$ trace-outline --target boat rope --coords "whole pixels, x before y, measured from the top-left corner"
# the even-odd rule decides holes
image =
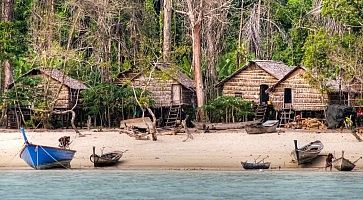
[[[38,146],[42,149],[43,149],[44,152],[56,162],[66,169],[69,169],[70,171],[70,167],[64,165],[56,159],[51,155],[41,146]]]

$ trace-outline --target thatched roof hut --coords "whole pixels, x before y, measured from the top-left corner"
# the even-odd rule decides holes
[[[81,90],[87,89],[86,85],[80,81],[72,78],[68,76],[59,70],[55,69],[32,69],[20,77],[32,76],[41,78],[41,83],[38,87],[43,87],[50,91],[51,96],[50,101],[57,99],[54,108],[57,109],[67,109],[71,108],[75,105],[77,97]],[[14,81],[9,87],[13,87],[15,83]]]
[[[118,78],[117,83],[123,85],[130,81],[132,85],[136,88],[144,88],[146,85],[146,90],[151,93],[152,97],[155,101],[155,107],[167,107],[173,105],[190,105],[194,104],[195,88],[195,84],[193,80],[183,73],[176,69],[169,67],[169,65],[164,63],[154,63],[156,71],[151,75],[150,82],[149,81],[149,71],[145,72],[144,71],[140,72],[128,71],[121,73]]]
[[[296,111],[320,111],[325,109],[328,104],[339,104],[354,105],[355,103],[354,97],[359,93],[358,88],[362,86],[361,82],[359,83],[358,79],[354,79],[348,82],[344,82],[336,80],[332,80],[328,81],[326,86],[328,87],[328,91],[321,91],[315,86],[311,85],[305,77],[306,70],[301,67],[296,67],[285,76],[274,85],[270,87],[267,91],[270,95],[270,99],[273,105],[276,110],[281,110],[284,108],[291,108]]]
[[[262,103],[266,103],[269,99],[268,95],[265,91],[271,86],[276,83],[288,73],[293,69],[279,61],[265,60],[253,60],[243,67],[239,69],[216,85],[221,88],[223,95],[228,96],[240,96],[247,100]]]

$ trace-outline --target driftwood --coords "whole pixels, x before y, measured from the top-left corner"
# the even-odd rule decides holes
[[[209,131],[210,130],[218,130],[237,129],[243,129],[247,126],[255,124],[261,123],[261,122],[260,118],[259,120],[250,121],[233,123],[208,123],[196,122],[192,122],[195,127],[200,130],[205,130]]]
[[[120,130],[120,134],[124,133],[131,137],[133,137],[137,140],[150,140],[149,134],[148,132],[144,133],[140,132],[137,128],[130,127],[127,129],[122,129]]]

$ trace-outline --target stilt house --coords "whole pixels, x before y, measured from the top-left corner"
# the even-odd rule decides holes
[[[269,87],[277,83],[281,79],[288,73],[293,69],[281,62],[269,60],[255,60],[249,62],[249,63],[232,74],[217,84],[217,87],[221,88],[223,95],[228,96],[238,96],[242,97],[247,100],[252,101],[256,103],[261,104],[267,103],[269,99],[269,94],[265,92]]]
[[[54,109],[59,110],[67,110],[72,108],[76,105],[75,109],[74,109],[78,114],[81,108],[80,99],[80,91],[87,89],[87,86],[79,80],[74,79],[60,71],[55,69],[32,69],[20,77],[29,77],[40,78],[40,83],[35,87],[42,88],[46,96],[45,96],[49,102],[55,101]],[[8,110],[8,126],[12,127],[16,127],[16,121],[21,121],[15,118],[21,116],[14,113],[20,112],[15,108]],[[30,115],[31,110],[29,108],[33,105],[20,105],[22,108],[22,114],[26,114]],[[8,86],[11,88],[17,83],[16,82],[14,82]],[[78,99],[77,106],[76,103],[77,99]],[[62,119],[63,122],[65,119]]]
[[[176,69],[171,68],[168,64],[162,63],[155,63],[155,71],[150,75],[150,71],[144,71],[140,72],[128,71],[123,73],[119,75],[117,82],[118,84],[123,85],[130,81],[132,86],[136,88],[144,88],[146,85],[146,90],[150,92],[152,97],[155,102],[154,109],[157,110],[157,116],[160,117],[166,118],[164,122],[165,122],[167,126],[172,126],[176,124],[176,120],[182,118],[182,113],[184,108],[189,108],[195,106],[195,84],[193,80],[183,73]]]
[[[150,71],[144,72],[140,72],[128,71],[123,73],[119,75],[117,82],[118,84],[123,85],[129,81],[131,81],[132,86],[136,88],[144,88],[146,85],[146,90],[150,92],[155,102],[155,107],[168,107],[172,105],[191,105],[194,103],[195,89],[194,81],[186,75],[179,71],[168,67],[168,64],[160,63],[155,63],[155,71],[149,79]]]
[[[355,78],[347,83],[336,80],[332,80],[327,83],[328,90],[324,92],[320,91],[316,86],[311,85],[305,77],[306,70],[301,67],[296,67],[283,78],[274,85],[268,89],[268,92],[273,105],[276,110],[283,110],[287,108],[296,111],[322,111],[330,104],[352,105],[352,106],[356,105],[362,93],[362,84],[361,79]]]

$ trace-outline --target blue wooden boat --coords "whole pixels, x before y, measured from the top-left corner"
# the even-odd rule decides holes
[[[28,140],[25,133],[24,128],[21,128],[21,132],[25,141],[23,149],[21,150],[20,157],[22,159],[31,167],[35,169],[39,169],[60,168],[70,168],[70,163],[73,158],[76,151],[63,148],[45,146],[41,145],[31,144]]]

